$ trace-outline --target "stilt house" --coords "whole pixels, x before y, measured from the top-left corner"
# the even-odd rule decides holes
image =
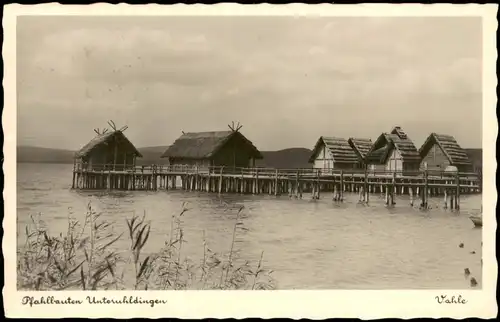
[[[200,170],[207,170],[212,166],[225,166],[227,169],[234,168],[255,167],[255,160],[259,159],[263,159],[262,153],[240,132],[241,126],[234,127],[234,124],[229,131],[195,132],[184,133],[163,153],[162,158],[168,158],[170,165],[179,165],[196,167]]]
[[[389,133],[383,133],[380,135],[372,146],[366,157],[366,161],[370,170],[375,171],[388,171],[392,172],[413,171],[418,171],[420,167],[420,163],[421,159],[418,151],[414,144],[403,130],[398,125]]]
[[[142,158],[141,154],[123,133],[127,128],[126,126],[117,130],[113,122],[110,121],[113,131],[109,131],[106,129],[102,131],[95,129],[97,135],[89,142],[78,151],[75,155],[75,165],[82,169],[98,171],[107,170],[121,171],[135,167],[137,157]]]
[[[421,169],[427,169],[433,171],[443,171],[447,169],[447,167],[452,166],[456,167],[461,172],[468,172],[473,171],[471,162],[465,150],[461,148],[453,136],[443,134],[431,133],[422,146],[419,151],[422,160],[421,165]]]
[[[356,153],[346,139],[342,138],[321,136],[316,143],[308,162],[313,164],[313,168],[322,169],[360,169],[362,165]]]

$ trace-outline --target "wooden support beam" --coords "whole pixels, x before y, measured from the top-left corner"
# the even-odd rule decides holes
[[[364,176],[364,200],[367,204],[369,201],[369,193],[368,176],[368,171],[367,167],[365,167]]]
[[[343,195],[344,197],[343,191],[344,193],[344,174],[342,169],[340,172],[340,200],[338,201],[342,201],[344,200]]]
[[[223,167],[221,167],[220,172],[219,181],[219,185],[218,190],[219,196],[222,192],[222,188],[223,172]]]

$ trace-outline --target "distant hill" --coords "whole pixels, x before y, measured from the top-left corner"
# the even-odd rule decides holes
[[[17,146],[17,159],[18,163],[65,163],[63,164],[73,163],[73,158],[75,151],[39,147],[25,146]],[[167,162],[165,159],[159,158],[169,146],[158,146],[154,147],[137,148],[144,157],[138,159],[138,164],[149,164],[154,163],[159,164],[163,164]]]
[[[305,148],[290,148],[277,151],[262,151],[264,158],[263,160],[257,160],[256,165],[260,167],[277,168],[286,168],[290,169],[297,168],[309,168],[313,166],[307,162],[312,151]],[[39,147],[25,146],[17,146],[17,161],[20,163],[50,163],[69,164],[73,163],[73,159],[74,151]],[[166,164],[168,160],[160,158],[169,146],[155,146],[153,147],[145,147],[137,149],[144,157],[137,159],[137,165],[148,164]],[[465,149],[475,169],[482,169],[482,149]]]
[[[255,165],[261,167],[289,169],[300,168],[310,168],[313,166],[307,162],[312,152],[310,149],[302,148],[291,148],[277,151],[263,151],[261,152],[264,158],[263,160],[258,160]]]
[[[257,160],[256,166],[278,168],[301,168],[312,167],[307,163],[311,150],[303,148],[291,148],[278,151],[263,151],[264,160]],[[64,163],[69,164],[73,163],[74,151],[39,147],[25,146],[19,146],[17,149],[17,163]],[[149,147],[138,148],[139,152],[143,155],[143,158],[137,158],[137,165],[148,164],[166,164],[168,160],[160,158],[169,146],[155,146]]]
[[[169,146],[156,146],[152,147],[148,147],[138,148],[139,152],[143,155],[143,157],[137,159],[137,164],[139,165],[156,164],[167,164],[168,160],[164,158],[161,158],[161,155],[165,152],[168,147]]]
[[[53,163],[60,164],[73,163],[74,151],[59,149],[45,148],[41,147],[23,146],[17,146],[17,163]]]

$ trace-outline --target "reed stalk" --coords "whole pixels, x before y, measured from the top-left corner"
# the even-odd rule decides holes
[[[121,253],[116,252],[116,243],[120,241],[123,235],[108,231],[112,224],[99,218],[101,214],[96,212],[89,203],[86,210],[85,219],[81,224],[69,214],[67,228],[58,236],[51,236],[39,214],[37,219],[31,216],[32,224],[25,227],[26,238],[24,245],[19,248],[17,265],[18,289],[31,290],[62,290],[79,288],[84,290],[113,289],[174,289],[239,289],[244,288],[253,289],[260,287],[259,278],[263,275],[262,262],[262,254],[255,273],[251,271],[248,261],[238,267],[234,268],[238,230],[243,229],[241,221],[242,207],[237,212],[226,265],[223,264],[218,254],[210,249],[205,232],[203,232],[203,258],[195,265],[192,260],[183,254],[185,235],[182,218],[188,210],[184,203],[179,214],[172,217],[170,234],[163,248],[158,252],[144,255],[144,248],[149,240],[151,229],[150,223],[145,221],[146,213],[141,217],[134,215],[126,221],[128,229],[129,250],[124,252],[129,254],[129,261],[124,260]],[[127,271],[134,274],[133,279],[123,279]],[[247,284],[247,278],[253,276],[253,283]],[[271,279],[268,288],[274,288]]]
[[[229,271],[232,266],[233,266],[232,261],[233,254],[236,237],[236,232],[239,225],[241,224],[239,220],[240,220],[240,215],[242,212],[244,208],[244,206],[243,206],[238,210],[235,223],[233,227],[233,231],[232,235],[231,246],[228,256],[228,260],[226,270],[226,275],[224,280],[224,284],[228,283],[227,282],[227,279],[229,275]],[[222,275],[221,277],[221,284],[222,282]]]

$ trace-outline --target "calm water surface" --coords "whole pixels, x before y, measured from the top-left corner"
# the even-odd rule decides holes
[[[126,232],[126,218],[134,214],[146,214],[153,226],[146,251],[158,251],[163,244],[170,229],[172,215],[179,213],[183,203],[187,201],[189,210],[184,219],[186,253],[195,260],[203,253],[202,238],[204,230],[210,248],[220,252],[227,252],[230,245],[238,205],[245,205],[243,222],[248,231],[240,233],[238,246],[244,259],[258,260],[264,250],[264,265],[273,271],[279,289],[449,289],[470,288],[463,274],[464,267],[468,267],[481,286],[481,229],[474,228],[467,215],[477,212],[481,205],[481,196],[461,196],[461,210],[459,214],[442,209],[442,197],[430,201],[432,209],[426,212],[410,207],[408,198],[396,197],[397,206],[388,209],[379,194],[371,196],[369,206],[357,204],[358,195],[345,195],[347,200],[341,204],[333,203],[329,194],[323,194],[320,201],[311,201],[309,194],[298,200],[287,197],[226,195],[219,197],[215,194],[174,191],[115,193],[83,193],[70,190],[72,165],[30,164],[18,164],[17,201],[18,245],[24,242],[24,226],[30,222],[29,215],[41,213],[52,234],[65,231],[69,211],[79,220],[84,220],[86,206],[90,200],[103,217],[114,222],[114,231]],[[121,242],[125,250],[129,241],[125,238]],[[465,248],[457,247],[464,242]]]

